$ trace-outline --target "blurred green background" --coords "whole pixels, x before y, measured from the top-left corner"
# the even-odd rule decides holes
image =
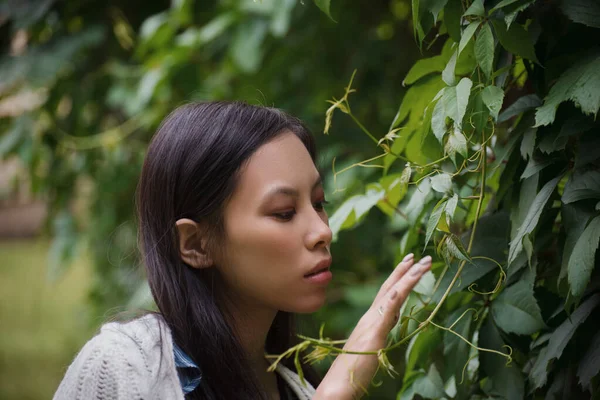
[[[421,54],[412,34],[410,0],[368,1],[332,1],[329,18],[319,7],[326,9],[330,1],[263,0],[175,1],[10,0],[0,3],[0,261],[0,399],[43,399],[52,395],[73,356],[104,320],[120,311],[147,306],[149,298],[136,251],[133,197],[146,145],[162,118],[176,106],[191,100],[233,99],[282,108],[304,120],[317,136],[332,210],[373,172],[368,169],[354,169],[339,177],[337,186],[347,188],[344,193],[333,193],[331,162],[335,156],[337,169],[379,153],[349,118],[334,116],[336,135],[322,135],[328,98],[342,95],[353,71],[357,70],[354,86],[361,92],[353,101],[353,113],[379,137],[386,133],[404,93],[402,80],[415,59],[440,52],[441,44],[433,40]],[[305,322],[309,332],[326,320],[328,336],[344,337],[369,305],[382,278],[392,267],[397,247],[391,243],[398,238],[384,231],[385,214],[379,213],[363,223],[360,236],[354,231],[343,231],[332,249],[337,272],[328,306]],[[398,392],[399,381],[374,390],[373,397],[390,398]]]

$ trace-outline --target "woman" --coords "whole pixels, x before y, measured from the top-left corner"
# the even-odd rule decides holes
[[[159,311],[126,323],[107,323],[98,335],[87,343],[69,368],[54,399],[221,399],[355,399],[363,393],[359,386],[367,387],[377,368],[377,357],[345,354],[338,356],[320,384],[306,371],[310,382],[303,386],[293,369],[280,364],[275,372],[268,372],[266,354],[279,354],[294,344],[293,313],[313,313],[324,304],[327,285],[331,279],[329,249],[332,235],[324,207],[324,189],[315,164],[316,152],[312,136],[300,121],[276,109],[231,102],[216,102],[184,105],[167,117],[150,144],[141,175],[137,200],[140,237],[149,284]],[[385,282],[369,310],[360,320],[347,342],[345,349],[356,351],[372,351],[384,347],[387,334],[395,324],[400,307],[410,291],[431,265],[431,257],[426,257],[417,264],[409,254]]]

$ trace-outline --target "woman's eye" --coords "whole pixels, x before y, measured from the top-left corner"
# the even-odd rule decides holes
[[[329,202],[324,199],[321,201],[319,201],[315,203],[314,207],[319,211],[320,211],[324,210],[324,206],[327,204],[329,204]]]
[[[297,211],[293,210],[291,211],[282,213],[278,213],[274,214],[273,215],[277,218],[284,221],[288,221],[292,219],[296,212]]]

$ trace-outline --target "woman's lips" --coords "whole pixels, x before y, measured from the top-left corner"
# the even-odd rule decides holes
[[[332,274],[329,268],[332,261],[331,257],[327,257],[329,258],[323,260],[316,264],[314,268],[311,269],[308,273],[304,275],[304,278],[314,283],[325,283],[329,282],[332,278]]]

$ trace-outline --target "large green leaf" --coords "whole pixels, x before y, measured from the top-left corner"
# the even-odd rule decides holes
[[[514,54],[533,61],[539,64],[530,35],[520,24],[512,24],[509,29],[504,22],[496,20],[491,20],[495,30],[498,39],[504,48],[508,51]]]
[[[536,126],[541,126],[551,124],[555,118],[556,111],[560,103],[568,100],[573,101],[575,105],[581,109],[583,113],[596,115],[600,107],[600,55],[596,55],[585,60],[580,60],[560,76],[558,80],[550,90],[549,94],[545,97],[543,106],[538,108],[536,114]]]
[[[405,212],[408,218],[408,222],[411,224],[415,224],[420,216],[425,206],[431,197],[431,185],[429,179],[423,179],[418,185],[415,189],[409,196],[409,201],[405,208]]]
[[[600,171],[594,170],[590,170],[583,172],[576,170],[569,178],[565,186],[562,197],[562,201],[567,204],[584,199],[600,199]]]
[[[547,381],[547,368],[550,361],[554,359],[559,359],[568,343],[570,342],[578,327],[586,320],[589,315],[600,302],[600,294],[595,294],[578,307],[552,334],[549,340],[548,345],[540,354],[536,360],[529,374],[533,390],[543,386]]]
[[[406,166],[402,173],[386,175],[379,180],[380,185],[385,191],[385,198],[378,203],[378,207],[389,216],[391,216],[396,212],[395,208],[404,197],[407,191],[411,173],[411,166]]]
[[[600,216],[596,216],[589,224],[576,242],[570,257],[568,267],[568,278],[573,295],[578,296],[582,295],[590,279],[590,277],[595,266],[595,255],[600,239]]]
[[[573,21],[579,23],[592,27],[600,28],[600,3],[596,0],[569,0],[560,2],[561,9],[567,17]]]
[[[523,249],[523,238],[534,230],[538,222],[545,205],[553,192],[560,178],[560,176],[546,183],[536,196],[528,210],[527,214],[523,222],[518,229],[516,235],[510,243],[508,262],[509,266],[513,262]]]
[[[442,72],[442,80],[449,86],[455,86],[455,73],[456,65],[458,57],[458,48],[451,56],[446,66]]]
[[[489,23],[485,23],[482,27],[477,36],[475,44],[475,53],[476,59],[484,74],[488,80],[491,75],[493,67],[494,53],[494,38]]]
[[[446,396],[444,389],[443,381],[437,369],[433,363],[432,363],[427,374],[420,377],[416,379],[412,386],[414,393],[419,395],[424,398],[429,399],[438,399]]]
[[[502,292],[492,303],[491,311],[495,322],[504,332],[525,335],[529,335],[534,333],[546,326],[542,318],[540,309],[534,296],[533,281],[533,277],[525,277],[516,283],[502,291]]]
[[[498,117],[499,112],[502,107],[504,97],[504,93],[502,89],[496,86],[491,85],[484,88],[482,92],[482,99],[484,103],[490,112],[490,115],[496,120]]]

